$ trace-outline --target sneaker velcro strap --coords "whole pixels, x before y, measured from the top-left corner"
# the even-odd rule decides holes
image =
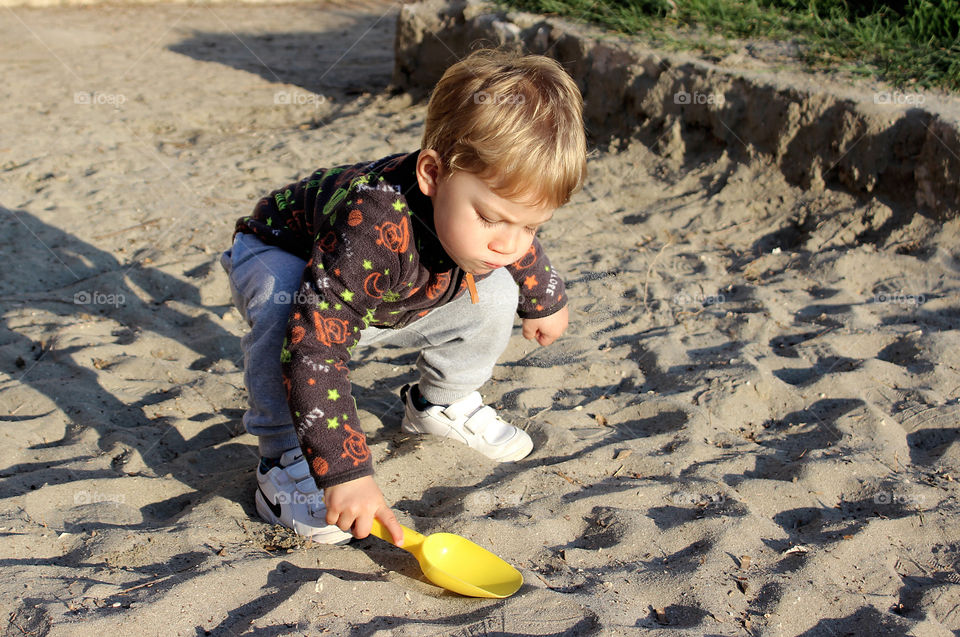
[[[307,494],[316,493],[321,493],[311,475],[306,478],[301,480],[296,483],[296,489],[301,493]]]
[[[482,435],[489,440],[490,436],[486,435],[491,427],[491,425],[495,426],[499,421],[496,411],[492,408],[488,406],[483,406],[471,414],[464,423],[464,428],[474,435]]]
[[[506,443],[519,431],[512,425],[499,418],[496,411],[489,406],[485,406],[464,423],[464,427],[476,435],[481,435],[486,442],[492,445],[500,445]]]
[[[290,466],[284,467],[284,470],[294,482],[298,482],[309,476],[309,468],[305,460],[301,459],[299,461],[292,464]]]
[[[471,394],[459,400],[452,403],[444,408],[441,413],[447,418],[453,421],[458,421],[464,418],[468,418],[475,414],[477,410],[483,407],[483,401],[479,392],[472,392]]]

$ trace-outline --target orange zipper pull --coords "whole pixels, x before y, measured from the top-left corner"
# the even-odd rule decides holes
[[[478,294],[473,276],[471,273],[466,273],[465,278],[466,284],[470,294],[472,304],[478,304],[479,300],[479,296]]]

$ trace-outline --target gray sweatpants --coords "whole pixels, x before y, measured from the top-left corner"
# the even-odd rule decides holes
[[[240,340],[244,358],[244,380],[250,405],[242,418],[246,431],[258,437],[260,452],[264,457],[276,457],[298,445],[282,382],[280,356],[292,299],[299,288],[307,262],[281,249],[264,243],[251,234],[237,234],[232,247],[222,254],[221,263],[228,274],[234,303],[251,328]],[[480,302],[473,305],[468,293],[401,329],[365,328],[350,365],[354,365],[367,346],[387,344],[421,349],[417,364],[420,375],[420,390],[425,399],[435,404],[449,404],[475,391],[491,377],[493,368],[509,341],[518,302],[518,287],[506,269],[499,269],[476,284]]]

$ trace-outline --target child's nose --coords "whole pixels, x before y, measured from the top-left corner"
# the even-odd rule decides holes
[[[506,255],[514,254],[519,244],[520,232],[514,229],[508,229],[498,233],[490,243],[489,248],[498,253]]]

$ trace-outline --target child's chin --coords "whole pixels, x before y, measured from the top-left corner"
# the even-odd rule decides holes
[[[489,272],[482,264],[473,263],[473,262],[466,264],[457,262],[457,264],[463,272],[473,274],[473,275],[482,274]]]

